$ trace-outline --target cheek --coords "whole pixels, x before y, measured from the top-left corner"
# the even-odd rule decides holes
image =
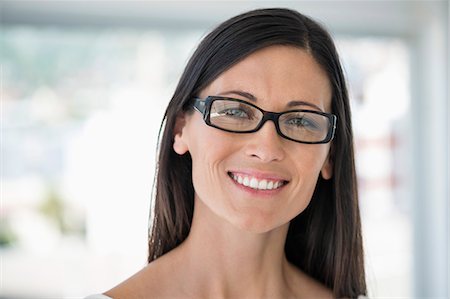
[[[225,177],[226,174],[224,165],[224,161],[236,150],[232,148],[233,143],[228,141],[226,137],[221,136],[220,131],[213,129],[214,131],[207,129],[196,135],[201,137],[193,142],[190,147],[190,151],[192,159],[192,171],[194,187],[198,194],[207,193],[209,197],[213,191],[216,195],[221,190],[215,190],[222,185],[221,182]]]
[[[290,159],[298,177],[303,180],[316,180],[319,173],[322,167],[327,159],[329,149],[329,145],[302,145],[292,150],[290,155]]]
[[[296,170],[296,175],[295,173],[296,180],[294,181],[293,192],[294,196],[290,204],[290,208],[294,211],[294,217],[305,209],[309,204],[316,186],[322,167],[326,160],[329,146],[317,147],[316,148],[312,147],[296,152],[295,156],[292,160]]]
[[[327,143],[323,145],[320,144],[316,145],[308,145],[304,151],[298,151],[301,153],[296,155],[299,162],[297,167],[303,171],[301,172],[310,173],[317,173],[317,176],[325,163],[326,163],[330,147]]]

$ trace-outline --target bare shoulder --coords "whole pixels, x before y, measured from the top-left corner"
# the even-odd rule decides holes
[[[147,280],[149,271],[149,265],[136,273],[135,274],[119,284],[108,291],[104,294],[114,299],[141,298],[146,298],[148,294],[148,288],[149,288]]]
[[[168,288],[164,284],[168,282],[164,278],[166,275],[166,270],[160,262],[154,261],[118,285],[106,292],[104,294],[114,299],[122,299],[159,298],[164,297],[163,290]]]
[[[318,281],[308,275],[293,265],[290,265],[292,274],[289,280],[290,286],[291,284],[291,289],[294,294],[296,298],[307,298],[328,299],[332,299],[334,298],[332,290],[328,288],[324,285]]]

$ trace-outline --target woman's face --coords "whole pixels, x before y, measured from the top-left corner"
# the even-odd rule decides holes
[[[306,208],[310,201],[319,175],[329,180],[332,173],[332,164],[329,158],[330,144],[302,144],[285,139],[278,135],[273,121],[267,121],[260,130],[254,133],[239,134],[227,132],[206,125],[198,111],[181,116],[177,121],[174,149],[179,155],[189,152],[192,158],[192,176],[196,200],[217,216],[241,229],[254,232],[266,232],[287,223]],[[267,111],[280,112],[295,109],[307,109],[331,113],[331,87],[326,74],[316,62],[313,57],[304,50],[290,46],[271,46],[253,53],[223,73],[200,93],[201,98],[213,95],[232,97],[250,102]],[[293,101],[305,103],[294,106],[288,104]],[[251,188],[252,184],[261,187],[266,190]],[[250,186],[243,186],[247,179]]]

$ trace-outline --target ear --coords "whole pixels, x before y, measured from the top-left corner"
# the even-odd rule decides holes
[[[183,135],[186,124],[186,118],[184,114],[181,114],[177,116],[174,128],[174,139],[173,148],[176,153],[180,155],[184,155],[188,150],[188,146],[185,140],[185,134]]]
[[[321,175],[323,179],[327,180],[331,179],[331,178],[333,174],[333,163],[329,153],[322,167],[321,171]]]

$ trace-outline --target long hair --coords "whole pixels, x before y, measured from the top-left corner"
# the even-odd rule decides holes
[[[312,199],[308,207],[291,221],[285,246],[285,252],[288,260],[309,275],[331,289],[336,297],[348,297],[353,298],[366,293],[362,240],[354,159],[351,119],[348,95],[345,80],[337,52],[331,37],[323,27],[311,19],[293,10],[278,8],[253,10],[234,17],[219,25],[203,39],[187,64],[165,113],[163,122],[161,126],[155,190],[153,222],[149,234],[149,263],[177,246],[187,238],[192,221],[194,204],[194,190],[192,182],[192,161],[189,153],[180,156],[173,151],[175,121],[177,116],[189,110],[190,99],[196,95],[223,72],[255,51],[273,45],[288,45],[303,49],[310,53],[326,72],[332,87],[332,113],[336,114],[338,119],[336,134],[331,146],[331,158],[334,164],[333,175],[330,180],[318,179]]]

